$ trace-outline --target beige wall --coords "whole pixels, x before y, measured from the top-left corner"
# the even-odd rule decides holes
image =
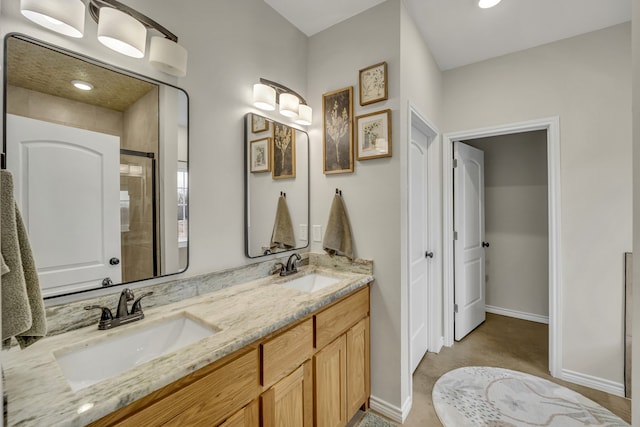
[[[546,131],[537,131],[463,141],[484,151],[485,176],[485,239],[491,245],[486,251],[486,304],[488,309],[513,311],[515,315],[540,320],[549,316],[548,233],[547,141]]]
[[[563,368],[618,384],[623,383],[623,253],[631,249],[631,40],[629,23],[445,72],[444,77],[445,100],[444,104],[445,132],[461,131],[558,115],[560,120],[561,172],[561,245],[563,304],[561,308],[563,327]]]
[[[108,134],[122,137],[123,127],[123,114],[117,111],[34,91],[20,87],[8,86],[7,91],[7,99],[8,113],[59,124]]]
[[[315,115],[311,135],[311,192],[312,196],[311,225],[321,225],[324,233],[329,210],[336,187],[341,189],[351,223],[356,256],[374,259],[374,272],[376,280],[371,292],[371,371],[376,373],[371,378],[372,396],[400,406],[401,343],[400,336],[400,200],[399,188],[400,158],[397,149],[400,145],[400,50],[400,1],[392,0],[377,6],[311,37],[309,41],[309,97]],[[390,108],[392,112],[392,129],[393,157],[359,162],[354,158],[354,173],[331,175],[324,175],[322,160],[322,94],[353,85],[354,115]],[[389,100],[360,108],[358,100],[358,70],[385,60],[388,65]],[[312,251],[322,251],[321,242],[312,242]],[[381,201],[386,208],[381,209]]]

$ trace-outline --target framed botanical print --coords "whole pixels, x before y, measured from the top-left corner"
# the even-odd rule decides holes
[[[296,162],[295,139],[295,129],[281,123],[273,122],[273,130],[272,171],[272,179],[278,179],[295,178],[296,174]]]
[[[360,105],[363,106],[388,99],[388,89],[387,66],[387,62],[382,62],[363,69],[359,71],[359,89]]]
[[[253,133],[257,133],[267,131],[269,128],[269,120],[262,116],[256,115],[257,114],[252,114],[251,122],[252,132]]]
[[[270,171],[270,156],[271,138],[264,138],[256,140],[250,141],[250,172],[255,173],[266,172]]]
[[[325,174],[333,174],[353,172],[354,168],[353,155],[353,87],[347,87],[323,95],[323,169]]]
[[[357,151],[357,159],[358,161],[392,156],[391,143],[391,109],[381,111],[367,114],[356,117],[356,131],[357,137],[356,141]]]

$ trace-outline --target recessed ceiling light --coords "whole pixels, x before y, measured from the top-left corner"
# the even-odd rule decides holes
[[[478,0],[478,6],[481,8],[485,9],[493,7],[497,5],[502,0]]]
[[[78,80],[74,80],[70,83],[72,83],[74,87],[81,90],[88,91],[93,89],[93,85],[87,82]]]

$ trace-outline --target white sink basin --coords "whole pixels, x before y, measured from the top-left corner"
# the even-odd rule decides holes
[[[81,346],[54,352],[55,357],[73,391],[76,391],[117,375],[139,365],[166,354],[170,353],[216,333],[219,329],[196,322],[186,314],[182,313],[178,316],[152,323],[145,324],[144,318],[135,327],[104,339],[98,339],[85,343]]]
[[[282,286],[305,292],[315,292],[332,285],[341,281],[342,279],[320,274],[316,273],[301,276],[283,283]]]

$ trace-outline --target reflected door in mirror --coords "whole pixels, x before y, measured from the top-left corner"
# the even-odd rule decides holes
[[[9,157],[7,166],[14,176],[14,193],[28,231],[43,293],[47,296],[95,288],[97,283],[108,277],[117,284],[121,281],[121,266],[109,264],[110,258],[120,259],[120,225],[118,211],[119,178],[118,174],[119,154],[119,138],[108,135],[13,115],[7,115],[7,150],[13,154]]]

